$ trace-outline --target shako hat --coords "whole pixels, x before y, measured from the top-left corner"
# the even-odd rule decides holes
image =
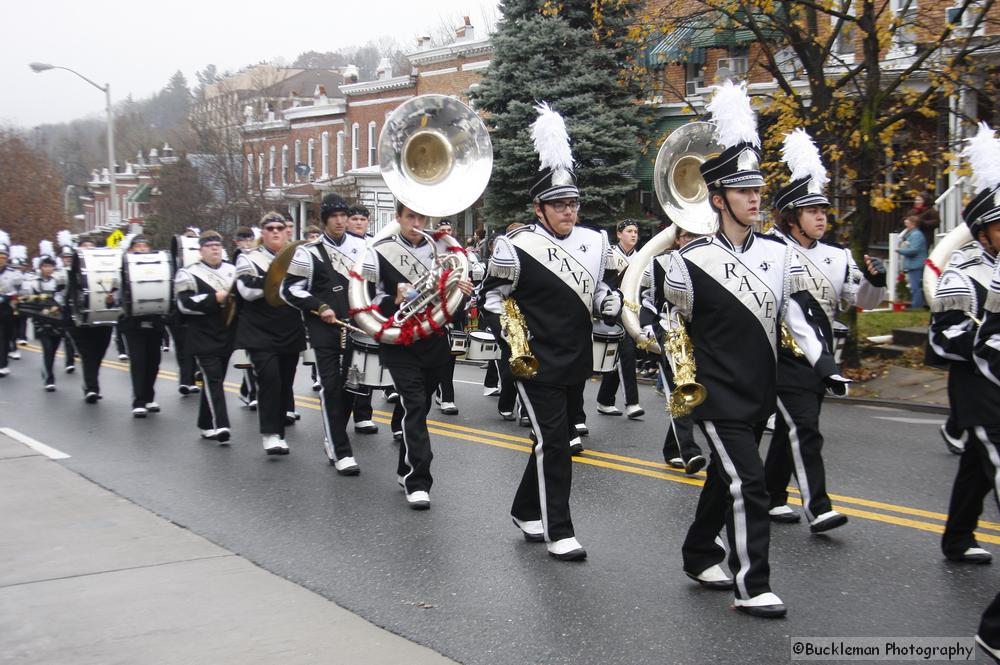
[[[529,195],[532,201],[540,202],[568,198],[578,198],[580,194],[576,184],[576,178],[573,168],[574,162],[564,119],[559,113],[551,109],[547,103],[543,102],[534,108],[539,115],[531,126],[531,132],[534,148],[539,157],[539,175],[529,189]]]
[[[708,159],[700,165],[700,172],[709,188],[714,189],[726,187],[764,187],[764,180],[759,166],[760,154],[760,141],[757,131],[756,115],[751,106],[744,82],[737,85],[727,80],[722,86],[713,86],[714,94],[706,109],[711,113],[716,132],[718,143],[725,149],[718,156]]]
[[[808,133],[801,127],[785,135],[782,148],[782,157],[791,172],[790,182],[779,190],[774,200],[774,206],[778,211],[810,206],[829,206],[830,202],[824,192],[829,179],[818,148]]]
[[[970,138],[962,154],[969,162],[972,169],[977,193],[964,209],[962,213],[963,219],[968,226],[973,237],[987,224],[1000,220],[1000,143],[991,128],[983,121],[975,137]]]

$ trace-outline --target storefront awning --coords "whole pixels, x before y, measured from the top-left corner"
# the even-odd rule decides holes
[[[657,68],[669,63],[682,62],[688,62],[698,64],[705,64],[705,53],[703,48],[692,48],[691,40],[699,32],[699,28],[689,27],[679,27],[661,39],[656,45],[649,49],[646,55],[646,63],[648,67]]]

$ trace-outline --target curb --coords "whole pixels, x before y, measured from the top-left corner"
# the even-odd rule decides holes
[[[829,402],[842,403],[848,405],[867,406],[871,406],[928,413],[943,414],[948,415],[950,411],[949,407],[934,404],[866,397],[839,397],[827,395],[825,399]]]

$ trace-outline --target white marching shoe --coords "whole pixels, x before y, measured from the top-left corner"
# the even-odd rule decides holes
[[[483,396],[491,397],[500,395],[501,391],[499,387],[484,387]]]
[[[525,539],[530,542],[544,542],[544,530],[542,520],[521,520],[512,517],[512,521],[521,531]]]
[[[147,403],[145,407],[149,413],[158,413],[161,409],[156,401]]]
[[[411,509],[418,510],[427,510],[430,506],[429,492],[423,491],[418,491],[420,490],[409,493],[406,494],[406,500]]]
[[[733,580],[723,570],[720,565],[715,564],[697,574],[685,571],[686,576],[697,582],[702,586],[708,589],[717,590],[729,590],[733,588]]]
[[[148,409],[144,407],[137,407],[132,409],[132,414],[134,418],[145,418],[148,413]]]
[[[287,443],[277,434],[265,434],[263,437],[263,446],[267,455],[286,455],[290,452]]]
[[[230,429],[226,427],[222,427],[215,430],[215,440],[221,445],[227,445],[231,437],[231,433]]]
[[[333,462],[333,464],[338,474],[346,476],[354,476],[360,474],[360,468],[354,457],[345,457]]]
[[[16,350],[8,352],[8,356],[9,358],[18,360],[22,357],[20,352]]]
[[[750,615],[765,618],[779,618],[785,616],[787,612],[787,608],[781,600],[776,594],[770,592],[766,592],[748,599],[744,599],[736,598],[734,604],[736,609]]]
[[[550,556],[557,559],[565,561],[579,561],[585,559],[587,555],[586,551],[575,537],[570,537],[551,542],[547,544],[547,549]]]
[[[848,517],[834,510],[831,510],[816,517],[810,524],[810,529],[812,533],[820,533],[834,529],[847,523]]]
[[[459,413],[458,409],[454,402],[440,402],[439,408],[442,413],[446,415],[455,415]]]
[[[638,404],[634,404],[632,405],[626,405],[626,416],[630,419],[637,419],[642,417],[645,413],[644,409]]]
[[[608,406],[598,403],[597,408],[597,412],[602,415],[619,416],[623,415],[622,411],[615,406]]]

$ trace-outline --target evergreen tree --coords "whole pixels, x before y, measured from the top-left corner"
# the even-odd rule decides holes
[[[502,0],[502,19],[493,38],[494,56],[478,89],[471,96],[478,109],[486,112],[494,148],[493,182],[486,195],[485,215],[489,224],[503,225],[530,217],[527,190],[537,176],[538,162],[531,143],[529,127],[536,117],[535,104],[544,100],[564,116],[571,139],[581,197],[581,220],[591,224],[605,225],[614,223],[628,193],[635,188],[634,169],[640,146],[639,135],[640,122],[635,90],[620,81],[627,53],[622,26],[637,6],[627,0],[602,9],[600,25],[595,24],[592,0],[566,0],[557,7],[543,0]]]

